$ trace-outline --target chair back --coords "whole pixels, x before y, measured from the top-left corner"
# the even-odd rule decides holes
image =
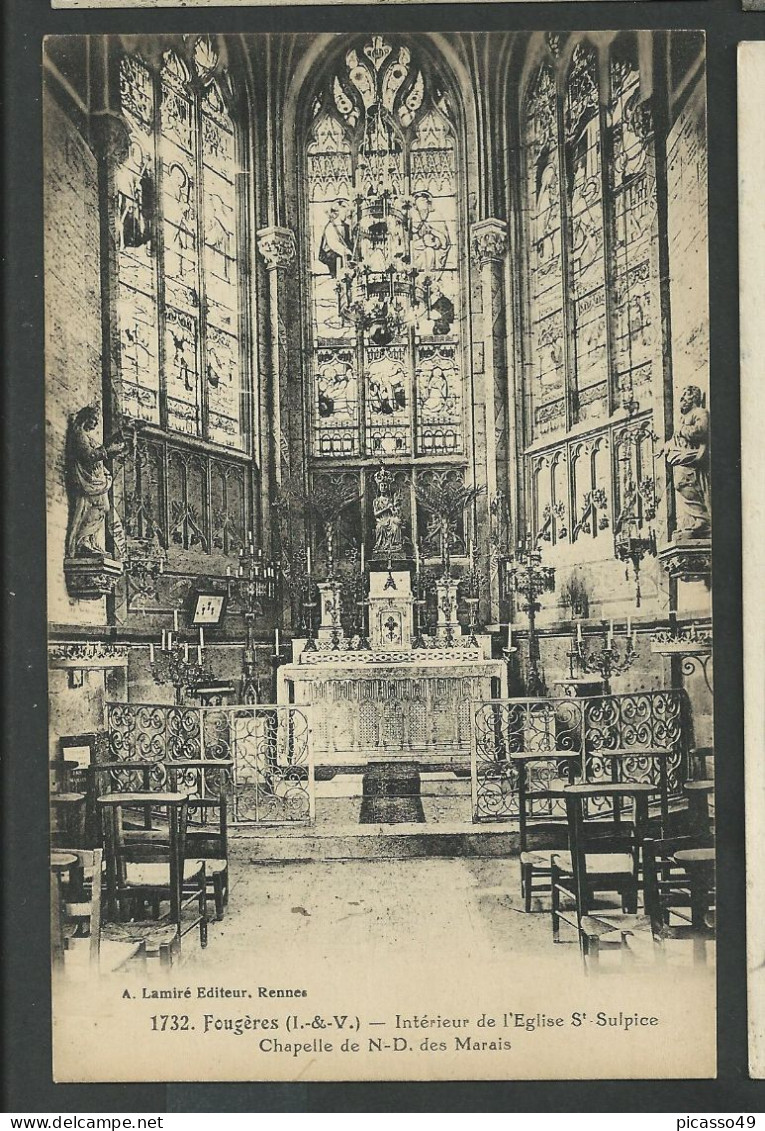
[[[586,818],[585,812],[587,797],[566,791],[565,796],[568,830],[568,843],[572,865],[572,872],[578,907],[581,914],[589,913],[591,884],[588,868],[588,855],[622,854],[631,856],[633,874],[637,881],[639,848],[635,824],[631,821],[625,821],[618,815],[613,819],[606,820]],[[598,875],[604,871],[600,867]]]
[[[576,780],[577,758],[541,752],[532,758],[514,756],[517,778],[519,842],[520,853],[532,849],[565,849],[568,845],[568,831],[566,809],[561,800],[561,790],[564,785],[571,784]]]
[[[113,795],[107,803],[102,803],[110,915],[116,916],[116,907],[120,894],[125,894],[131,886],[128,881],[128,865],[133,864],[162,864],[167,866],[167,882],[159,884],[169,900],[174,921],[180,922],[188,816],[188,797],[184,794],[156,792]],[[167,832],[161,829],[158,837],[154,827],[133,829],[125,828],[124,813],[132,809],[143,811],[148,807],[152,815],[163,808],[167,814]]]

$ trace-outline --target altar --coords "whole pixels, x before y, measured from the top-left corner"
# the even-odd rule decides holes
[[[451,606],[448,592],[439,605],[439,626],[430,637],[414,633],[410,573],[385,571],[369,574],[369,640],[345,639],[332,621],[333,599],[329,593],[322,602],[322,622],[315,640],[294,640],[292,662],[278,668],[278,701],[310,707],[312,746],[315,766],[362,770],[370,761],[400,759],[419,764],[425,771],[468,769],[470,758],[470,704],[506,695],[506,674],[504,661],[491,658],[491,637],[479,634],[465,634],[456,617],[456,598]]]

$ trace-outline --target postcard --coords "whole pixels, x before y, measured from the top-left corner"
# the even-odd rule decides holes
[[[715,1075],[715,895],[705,38],[700,31],[393,33],[48,37],[43,58],[52,974],[56,1081],[701,1078]]]

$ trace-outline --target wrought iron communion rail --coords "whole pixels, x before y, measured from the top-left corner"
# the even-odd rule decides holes
[[[659,783],[664,763],[669,801],[680,796],[688,768],[690,711],[686,693],[680,689],[659,690],[578,698],[525,698],[487,701],[473,706],[471,764],[473,821],[508,820],[518,817],[518,756],[525,755],[530,792],[542,792],[567,784],[572,760],[575,776],[585,781],[612,780],[617,772],[621,781]],[[533,799],[532,811],[539,815],[562,816],[562,802],[552,796]],[[538,752],[539,760],[527,757]]]
[[[156,763],[156,789],[171,779],[196,796],[208,796],[225,788],[231,798],[231,824],[311,824],[314,819],[314,776],[308,717],[305,708],[272,705],[203,707],[113,702],[106,704],[107,762],[122,763],[129,774],[131,764]],[[119,770],[109,769],[116,787],[122,788]]]

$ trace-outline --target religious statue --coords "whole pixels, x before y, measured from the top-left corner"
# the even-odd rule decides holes
[[[664,455],[668,466],[672,468],[677,508],[677,532],[682,538],[704,538],[709,536],[711,521],[711,500],[709,466],[709,414],[703,405],[703,397],[700,387],[689,385],[683,389],[680,399],[680,419],[673,435],[664,448]]]
[[[86,557],[106,557],[107,552],[103,544],[104,520],[110,515],[111,507],[109,495],[112,485],[112,475],[107,466],[107,460],[124,452],[124,445],[121,439],[114,439],[105,445],[98,435],[100,412],[98,404],[90,404],[71,417],[67,438],[66,466],[67,486],[70,498],[70,514],[66,546],[66,557],[72,559]],[[121,525],[113,515],[112,527],[115,543],[115,556],[119,556],[119,547],[124,538]]]
[[[403,530],[399,494],[395,491],[392,476],[382,465],[374,477],[378,493],[373,503],[373,511],[375,522],[375,533],[374,554],[390,557],[403,549]]]

